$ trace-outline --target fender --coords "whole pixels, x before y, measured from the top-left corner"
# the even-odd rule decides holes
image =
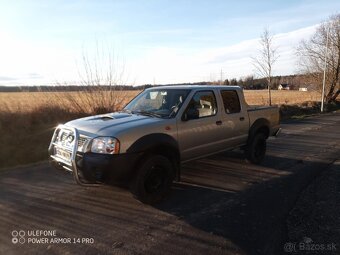
[[[177,141],[172,137],[166,134],[158,133],[154,133],[156,134],[152,134],[146,135],[140,138],[136,141],[127,149],[127,153],[133,153],[144,152],[152,149],[156,147],[165,146],[175,150],[175,151],[179,152],[179,147]]]
[[[249,131],[248,141],[250,141],[254,136],[260,129],[264,129],[264,131],[267,137],[269,136],[270,128],[270,123],[267,119],[263,118],[260,118],[255,121],[250,128]]]
[[[143,155],[148,155],[146,154],[150,152],[159,154],[164,156],[170,158],[174,168],[174,173],[176,181],[180,181],[180,175],[181,177],[180,168],[180,156],[179,147],[177,141],[172,137],[166,134],[160,133],[151,134],[144,136],[140,138],[135,142],[127,149],[127,153],[142,153],[141,159],[143,159]]]

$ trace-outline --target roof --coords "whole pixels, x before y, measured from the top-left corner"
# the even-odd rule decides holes
[[[208,89],[229,89],[241,90],[241,87],[239,86],[220,85],[169,85],[164,85],[162,86],[157,86],[149,88],[148,89],[162,88],[163,89],[193,89],[197,90]]]

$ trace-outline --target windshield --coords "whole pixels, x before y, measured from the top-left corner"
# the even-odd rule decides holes
[[[185,89],[168,89],[156,88],[158,89],[147,90],[143,92],[130,102],[124,109],[125,111],[158,117],[167,118],[171,118],[175,116],[179,110],[186,98],[190,91]]]

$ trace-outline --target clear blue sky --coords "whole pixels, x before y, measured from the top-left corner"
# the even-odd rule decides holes
[[[271,0],[265,1],[201,1],[197,0],[191,1],[158,1],[152,0],[126,1],[44,1],[0,1],[0,84],[38,84],[77,81],[83,51],[93,55],[95,42],[112,46],[119,62],[123,62],[128,82],[133,84],[185,82],[214,79],[219,70],[223,70],[224,78],[240,77],[253,73],[249,56],[256,55],[256,43],[265,26],[273,33],[277,35],[277,45],[281,51],[281,64],[279,58],[276,70],[277,74],[296,73],[296,67],[290,55],[298,42],[305,36],[310,36],[318,24],[340,10],[340,1],[294,1],[290,0],[282,1]]]

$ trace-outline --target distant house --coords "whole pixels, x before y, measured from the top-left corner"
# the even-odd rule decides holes
[[[292,90],[293,88],[294,87],[288,84],[281,84],[278,86],[278,90]]]
[[[315,91],[317,89],[315,85],[311,84],[307,85],[304,85],[299,87],[299,91]]]

